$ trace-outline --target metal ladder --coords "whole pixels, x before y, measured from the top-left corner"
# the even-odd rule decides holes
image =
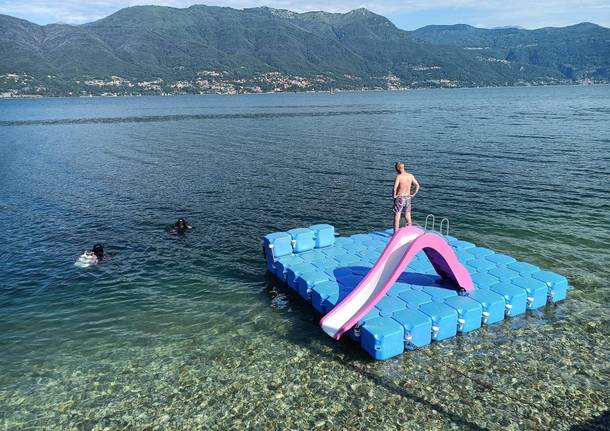
[[[430,230],[435,231],[436,223],[436,218],[434,214],[431,213],[426,216],[425,221],[424,230]],[[438,231],[442,235],[449,236],[449,230],[450,226],[449,219],[445,217],[443,217],[440,222]],[[446,231],[443,233],[443,229]],[[430,227],[429,229],[429,225],[431,225]]]

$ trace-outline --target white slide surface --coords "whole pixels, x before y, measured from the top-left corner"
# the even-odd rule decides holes
[[[355,289],[326,315],[321,320],[322,329],[330,336],[337,339],[345,332],[357,323],[358,319],[378,302],[383,293],[388,282],[399,265],[401,260],[405,255],[411,243],[423,233],[421,229],[414,227],[408,227],[399,230],[392,238],[375,264]]]

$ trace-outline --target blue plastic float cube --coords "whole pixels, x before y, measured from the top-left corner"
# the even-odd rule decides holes
[[[411,262],[410,262],[408,266],[408,269],[410,272],[422,274],[429,274],[432,270],[433,272],[433,267],[429,261],[419,260],[415,261],[415,260]]]
[[[445,299],[445,303],[456,310],[458,314],[458,324],[457,328],[458,332],[466,333],[472,331],[481,327],[482,317],[482,307],[480,303],[468,297],[462,296],[455,296]]]
[[[387,293],[388,296],[391,296],[398,297],[401,293],[405,292],[410,291],[412,290],[411,285],[401,282],[396,282],[390,289]]]
[[[451,244],[452,247],[459,250],[466,250],[474,248],[475,246],[474,244],[466,241],[461,240],[457,240],[452,243]]]
[[[497,278],[501,282],[509,283],[512,280],[519,277],[520,275],[518,272],[513,270],[506,267],[497,267],[488,271],[489,275]]]
[[[312,296],[312,289],[314,285],[321,283],[325,281],[330,281],[327,275],[320,271],[313,271],[311,272],[304,272],[298,277],[296,282],[297,286],[297,290],[300,296],[306,300],[310,301]]]
[[[334,257],[334,258],[338,263],[338,268],[345,267],[356,266],[361,264],[361,260],[356,256],[353,254],[348,254],[350,253],[346,254]]]
[[[358,277],[362,278],[367,275],[371,268],[368,266],[360,265],[362,266],[355,266],[351,268],[351,270],[352,274]]]
[[[517,261],[512,257],[504,254],[497,253],[495,253],[484,258],[491,262],[492,262],[499,266],[505,266],[515,262]]]
[[[445,240],[450,244],[450,245],[458,240],[457,238],[450,235],[444,235]]]
[[[347,250],[345,248],[341,247],[330,247],[321,251],[322,254],[328,257],[332,258],[343,255],[347,254]]]
[[[404,282],[412,285],[413,288],[418,288],[420,291],[422,286],[433,286],[442,287],[442,280],[438,275],[434,275],[422,273],[403,272],[398,279],[398,281]]]
[[[275,274],[280,280],[285,281],[286,273],[287,268],[298,264],[302,264],[305,262],[299,256],[291,254],[292,255],[283,256],[277,259],[275,263]]]
[[[422,286],[421,291],[429,295],[433,298],[443,299],[456,296],[458,295],[457,291],[450,288],[437,286]]]
[[[467,249],[456,249],[455,252],[456,256],[458,259],[460,263],[464,264],[475,259],[473,255],[469,253]]]
[[[494,277],[487,273],[475,273],[471,275],[471,277],[473,282],[476,288],[481,289],[488,289],[501,281],[495,277]]]
[[[334,244],[335,240],[335,230],[333,226],[328,224],[318,224],[309,227],[314,232],[315,248],[322,248],[330,246]]]
[[[292,254],[292,247],[291,243],[292,237],[286,232],[276,232],[263,236],[263,245],[265,253],[268,269],[273,272],[274,270],[274,261],[279,257]]]
[[[385,295],[375,306],[379,311],[380,316],[385,317],[391,317],[394,313],[406,308],[406,303],[398,298]]]
[[[305,228],[298,228],[296,229],[292,229],[288,231],[292,238],[293,251],[296,253],[302,253],[302,252],[314,249],[315,246],[314,233],[311,229]]]
[[[312,265],[308,263],[302,263],[304,264],[299,264],[286,268],[286,281],[289,287],[296,290],[297,288],[297,279],[302,273],[310,271],[312,269]]]
[[[340,286],[336,281],[327,281],[314,285],[312,288],[312,293],[311,302],[313,307],[320,313],[325,314],[331,310],[336,304],[339,296]]]
[[[356,325],[361,327],[366,321],[373,319],[371,318],[379,317],[379,311],[375,308],[373,308],[358,321],[358,325]]]
[[[434,267],[430,261],[426,261],[424,264],[424,273],[436,276],[437,274],[436,269],[435,271]]]
[[[370,239],[362,240],[361,243],[366,246],[369,250],[373,248],[378,247],[381,245],[379,242],[372,238],[368,238]]]
[[[368,234],[355,234],[350,236],[350,238],[356,243],[365,241],[370,240],[370,238]]]
[[[372,268],[375,264],[377,259],[371,258],[364,261],[363,260],[363,264],[367,264],[368,266]]]
[[[546,271],[540,271],[532,274],[532,278],[543,282],[547,285],[548,289],[548,298],[550,302],[557,302],[562,300],[566,298],[568,289],[568,283],[567,278],[558,274],[552,272]]]
[[[370,245],[371,249],[378,251],[380,253],[386,248],[387,244],[387,242],[382,240],[373,240]]]
[[[291,243],[292,237],[288,232],[276,232],[264,236],[263,243],[267,246],[272,245],[274,249],[274,255],[276,258],[282,256],[287,255],[292,253],[292,247]]]
[[[334,270],[336,266],[336,262],[335,262],[331,259],[324,259],[326,260],[321,260],[313,262],[311,262],[312,266],[316,267],[317,268],[321,271],[326,273],[330,275],[332,275]]]
[[[507,267],[520,273],[521,276],[527,276],[532,274],[538,271],[540,271],[540,268],[534,265],[524,262],[515,262],[508,264]]]
[[[352,292],[354,288],[350,286],[346,286],[342,285],[339,282],[339,288],[340,286],[339,293],[339,299],[340,301],[344,299],[346,296]]]
[[[412,350],[430,344],[432,333],[432,319],[427,315],[415,308],[406,308],[393,314],[392,318],[398,322],[403,327],[404,333],[404,350]]]
[[[361,264],[369,269],[373,267],[379,258],[379,254],[375,252],[372,252],[366,256],[363,256],[362,259]]]
[[[457,332],[458,315],[456,310],[444,303],[434,301],[420,305],[419,310],[431,318],[432,322],[432,328],[431,337],[433,340],[440,341],[455,336]]]
[[[398,295],[399,299],[405,301],[408,306],[413,307],[418,307],[421,305],[432,301],[432,297],[426,293],[420,290],[412,290],[407,291],[403,292]]]
[[[353,275],[343,277],[339,278],[336,278],[340,285],[350,289],[351,290],[357,286],[363,278],[361,276]]]
[[[475,260],[471,260],[466,262],[466,266],[469,271],[476,271],[482,273],[484,273],[490,270],[497,268],[496,264],[488,260],[484,259],[477,259]]]
[[[341,247],[345,248],[348,253],[348,254],[355,255],[359,252],[364,252],[369,250],[368,246],[359,241],[351,244],[346,245]]]
[[[404,352],[404,327],[392,318],[379,316],[366,321],[360,328],[360,334],[361,346],[374,358],[380,360],[386,359]]]
[[[338,267],[334,269],[333,274],[337,280],[338,279],[339,279],[347,277],[353,275],[352,268],[353,267]]]
[[[362,325],[367,321],[380,316],[379,311],[375,308],[373,308],[359,320],[357,324],[348,331],[348,335],[353,339],[359,342],[360,338],[360,330]]]
[[[525,313],[527,306],[527,293],[525,289],[516,286],[510,283],[501,283],[492,287],[490,290],[503,296],[505,301],[505,315],[511,317]]]
[[[323,301],[321,301],[320,307],[324,310],[324,314],[325,313],[331,310],[345,298],[351,291],[351,290],[339,285],[339,290],[337,294],[328,295]],[[313,296],[312,299],[313,301]]]
[[[387,241],[391,236],[391,234],[387,233],[384,231],[373,231],[369,233],[369,235],[375,237],[380,238]]]
[[[309,261],[304,261],[312,266],[312,270],[318,270],[322,271],[325,269],[330,267],[329,259],[325,257],[316,257],[316,258]]]
[[[372,259],[377,260],[379,256],[377,252],[376,251],[371,249],[367,249],[367,250],[357,252],[357,253],[354,254],[362,261],[368,261]]]
[[[306,251],[296,254],[300,257],[306,262],[313,262],[325,260],[328,261],[328,256],[324,255],[321,250],[315,249],[314,249]]]
[[[334,245],[339,247],[348,248],[354,244],[354,240],[348,237],[336,237],[335,239],[335,243]]]
[[[527,309],[535,309],[545,306],[547,301],[548,289],[547,284],[531,277],[518,277],[510,282],[516,286],[527,290]]]
[[[490,290],[484,289],[476,289],[472,292],[469,292],[468,296],[481,304],[482,308],[482,323],[487,324],[492,324],[503,320],[505,315],[505,301],[503,296]]]
[[[468,249],[467,252],[474,256],[477,260],[482,259],[487,256],[493,255],[494,253],[493,251],[487,248],[481,247],[474,247]]]

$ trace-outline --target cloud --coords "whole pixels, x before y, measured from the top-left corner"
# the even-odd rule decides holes
[[[485,1],[471,0],[305,0],[206,0],[204,4],[240,8],[266,6],[297,11],[322,10],[333,12],[344,12],[361,7],[365,7],[375,12],[392,18],[412,14],[425,14],[433,20],[435,13],[450,20],[452,11],[456,12],[456,22],[463,22],[485,26],[520,25],[531,28],[553,25],[560,26],[583,21],[592,21],[604,25],[610,25],[610,5],[607,0],[538,0],[534,3],[530,0],[491,0]],[[76,24],[91,21],[110,14],[121,8],[141,4],[153,4],[177,7],[187,7],[193,4],[193,0],[99,0],[88,1],[66,0],[59,2],[50,2],[46,0],[0,0],[0,13],[21,17],[38,23],[63,22]]]

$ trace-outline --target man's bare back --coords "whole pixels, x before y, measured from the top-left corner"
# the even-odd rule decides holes
[[[409,196],[410,194],[414,179],[413,175],[407,172],[402,173],[397,175],[395,185],[394,197],[401,196]]]
[[[394,233],[398,230],[400,226],[401,213],[404,211],[407,225],[412,225],[411,214],[411,199],[419,192],[420,186],[418,182],[414,176],[406,171],[403,163],[397,162],[395,166],[397,174],[393,188],[394,206],[393,210],[394,214]],[[411,196],[411,190],[413,185],[415,185],[415,191]]]

